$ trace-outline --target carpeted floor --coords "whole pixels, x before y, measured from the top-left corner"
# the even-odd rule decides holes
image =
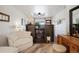
[[[52,46],[52,44],[34,44],[33,46],[21,52],[26,53],[53,53],[54,52]]]

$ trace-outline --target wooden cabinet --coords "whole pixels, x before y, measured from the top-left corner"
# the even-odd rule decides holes
[[[67,49],[67,52],[74,53],[79,52],[79,39],[71,36],[64,36],[58,35],[57,38],[57,43],[60,44],[64,45]]]
[[[32,32],[33,40],[34,43],[47,43],[47,37],[50,37],[51,42],[54,42],[54,25],[40,25],[40,27],[38,28],[36,28],[36,25],[26,25],[26,31],[31,31]]]

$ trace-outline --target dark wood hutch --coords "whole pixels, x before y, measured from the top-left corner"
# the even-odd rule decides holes
[[[28,24],[26,26],[26,31],[31,31],[32,33],[33,39],[33,43],[47,43],[47,36],[50,36],[50,40],[52,40],[49,42],[53,42],[54,40],[54,25],[51,24],[51,20],[46,20],[45,25],[40,25],[40,27],[36,28],[36,25]]]

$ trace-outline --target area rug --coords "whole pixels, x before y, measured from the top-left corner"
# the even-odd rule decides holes
[[[21,52],[26,53],[53,53],[54,52],[52,46],[52,44],[34,44],[34,45],[27,49]]]

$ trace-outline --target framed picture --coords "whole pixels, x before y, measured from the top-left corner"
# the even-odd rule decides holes
[[[0,13],[0,21],[2,21],[9,22],[10,20],[10,16],[1,12]]]
[[[45,20],[46,21],[46,25],[51,25],[52,23],[52,17],[46,17]]]
[[[46,20],[46,25],[51,25],[51,20]]]

